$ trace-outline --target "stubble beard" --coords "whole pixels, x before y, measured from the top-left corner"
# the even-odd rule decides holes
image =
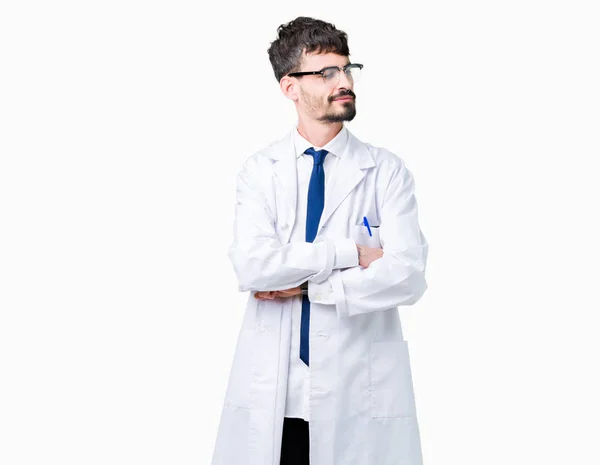
[[[342,103],[343,107],[341,111],[337,112],[331,111],[326,113],[318,119],[321,121],[327,123],[333,123],[338,122],[349,121],[353,120],[356,114],[356,108],[354,100],[350,100]],[[332,106],[336,104],[333,102],[329,104]]]
[[[342,108],[337,111],[333,111],[333,106],[336,105],[335,101],[329,102],[324,114],[315,118],[316,120],[327,124],[353,120],[356,115],[356,109],[355,100],[350,100],[342,103]],[[301,88],[301,94],[310,111],[314,115],[319,115],[319,113],[323,111],[322,106],[317,98],[305,92]]]

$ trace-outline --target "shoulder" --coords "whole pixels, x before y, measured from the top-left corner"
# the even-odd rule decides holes
[[[383,167],[383,168],[399,170],[405,167],[405,162],[403,158],[399,155],[386,148],[369,144],[366,144],[376,163],[378,167]]]
[[[388,173],[391,175],[396,175],[401,172],[408,171],[404,158],[397,153],[384,147],[367,142],[364,142],[358,139],[354,136],[351,137],[354,137],[356,146],[361,147],[369,153],[373,160],[377,171],[383,173]]]
[[[289,134],[281,138],[273,141],[267,145],[254,152],[249,154],[243,159],[241,173],[257,174],[261,173],[270,175],[271,170],[278,160],[278,156],[287,144],[289,140]]]

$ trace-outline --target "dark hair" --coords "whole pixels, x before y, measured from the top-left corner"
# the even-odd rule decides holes
[[[278,38],[272,42],[268,50],[269,59],[278,83],[287,73],[300,71],[302,60],[302,53],[333,53],[343,56],[350,56],[347,40],[347,34],[343,31],[336,29],[333,24],[309,17],[298,17],[290,22],[279,26],[278,31]]]

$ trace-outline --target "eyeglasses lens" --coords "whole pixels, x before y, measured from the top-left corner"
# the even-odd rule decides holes
[[[346,69],[346,75],[348,79],[351,83],[355,83],[359,80],[361,73],[361,69],[357,66],[351,66]],[[326,83],[331,83],[339,81],[339,77],[340,71],[337,69],[331,69],[324,72],[323,78]]]

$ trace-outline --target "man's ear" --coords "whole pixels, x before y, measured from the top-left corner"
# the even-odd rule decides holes
[[[294,101],[298,101],[298,84],[295,79],[288,76],[284,76],[280,81],[280,88],[284,96]]]

